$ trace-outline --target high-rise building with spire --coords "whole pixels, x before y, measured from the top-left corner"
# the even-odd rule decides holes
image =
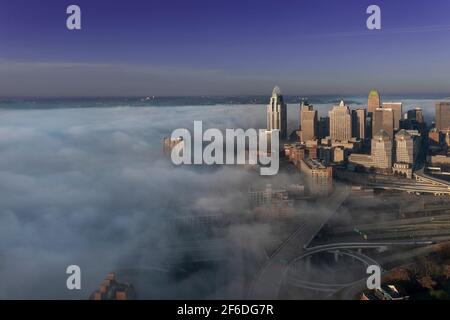
[[[281,139],[287,139],[287,106],[284,102],[283,96],[282,96],[280,88],[277,85],[273,90],[271,98],[269,103],[267,106],[267,128],[269,131],[274,130],[279,130]]]

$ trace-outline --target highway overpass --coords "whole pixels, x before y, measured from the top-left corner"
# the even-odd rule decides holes
[[[322,203],[317,205],[316,211],[307,215],[303,222],[295,232],[291,234],[273,254],[269,258],[264,264],[256,276],[252,283],[249,293],[250,299],[268,300],[277,298],[279,289],[287,270],[289,263],[305,251],[307,247],[329,219],[339,208],[349,195],[349,189],[345,186],[339,186],[335,191],[328,199]]]

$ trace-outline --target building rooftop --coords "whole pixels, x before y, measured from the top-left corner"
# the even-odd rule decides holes
[[[379,94],[377,90],[371,90],[369,93],[369,97],[379,97]]]
[[[411,137],[411,135],[407,130],[403,129],[402,129],[394,136],[401,138],[407,138]]]
[[[277,86],[275,86],[272,93],[272,96],[278,96],[282,95],[281,89]]]
[[[374,135],[373,139],[380,140],[385,140],[390,139],[390,137],[388,133],[383,129],[380,130]]]
[[[318,169],[326,169],[326,165],[325,167],[322,163],[315,159],[308,158],[303,161],[311,168]]]

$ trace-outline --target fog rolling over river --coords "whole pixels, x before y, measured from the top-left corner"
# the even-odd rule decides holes
[[[138,274],[133,284],[142,291],[142,297],[197,298],[243,296],[243,284],[229,275],[240,272],[246,263],[238,253],[244,251],[249,258],[260,259],[261,248],[268,244],[274,231],[270,225],[263,223],[246,223],[230,227],[221,234],[231,249],[229,262],[224,263],[214,270],[181,271],[182,275],[166,272],[164,268],[179,259],[167,247],[184,236],[170,230],[170,220],[183,213],[197,213],[240,212],[246,206],[248,188],[254,176],[252,172],[232,166],[202,169],[189,166],[175,167],[162,151],[161,139],[177,128],[193,129],[193,120],[202,120],[205,128],[265,128],[265,105],[217,105],[158,107],[107,106],[106,101],[100,108],[94,104],[80,108],[46,108],[39,102],[35,103],[36,108],[14,108],[14,102],[2,102],[0,112],[0,283],[0,299],[44,298],[85,299],[97,287],[108,272],[124,268],[148,270],[162,269],[154,275]],[[82,272],[82,291],[70,291],[66,289],[66,267],[73,264],[80,265]],[[425,99],[405,102],[404,108],[420,106],[424,108],[426,120],[430,122],[435,100]],[[288,109],[289,133],[298,126],[298,104],[289,104]],[[321,114],[325,114],[331,104],[316,105]],[[289,178],[280,174],[279,180],[288,182]]]

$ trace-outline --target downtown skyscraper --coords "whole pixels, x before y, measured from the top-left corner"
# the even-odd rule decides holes
[[[301,141],[308,141],[317,138],[317,127],[318,123],[317,114],[317,110],[314,110],[312,105],[309,105],[306,101],[302,101],[300,108],[300,114],[301,136]]]
[[[362,108],[357,108],[359,109],[352,110],[352,136],[361,139],[365,139],[366,137],[366,109]]]
[[[282,96],[280,88],[277,85],[273,90],[271,98],[269,103],[267,106],[267,130],[271,131],[272,130],[280,130],[280,139],[287,139],[287,106],[284,102],[283,96]]]
[[[330,125],[330,136],[333,141],[349,141],[352,136],[352,125],[351,116],[350,112],[349,107],[344,104],[344,101],[341,101],[339,105],[333,107],[332,111],[329,111]]]
[[[440,131],[450,129],[450,102],[437,102],[435,108],[436,114],[435,125],[436,123],[436,128]]]
[[[368,110],[369,116],[373,114],[378,107],[379,109],[381,105],[381,101],[379,92],[375,90],[371,90],[368,97]]]
[[[372,135],[373,137],[382,129],[389,135],[392,140],[394,137],[394,113],[392,109],[382,108],[377,108],[372,115]]]
[[[394,131],[398,131],[400,128],[400,121],[402,118],[402,113],[403,115],[402,108],[402,103],[400,102],[387,102],[382,104],[384,109],[391,109],[393,113],[393,127]]]

